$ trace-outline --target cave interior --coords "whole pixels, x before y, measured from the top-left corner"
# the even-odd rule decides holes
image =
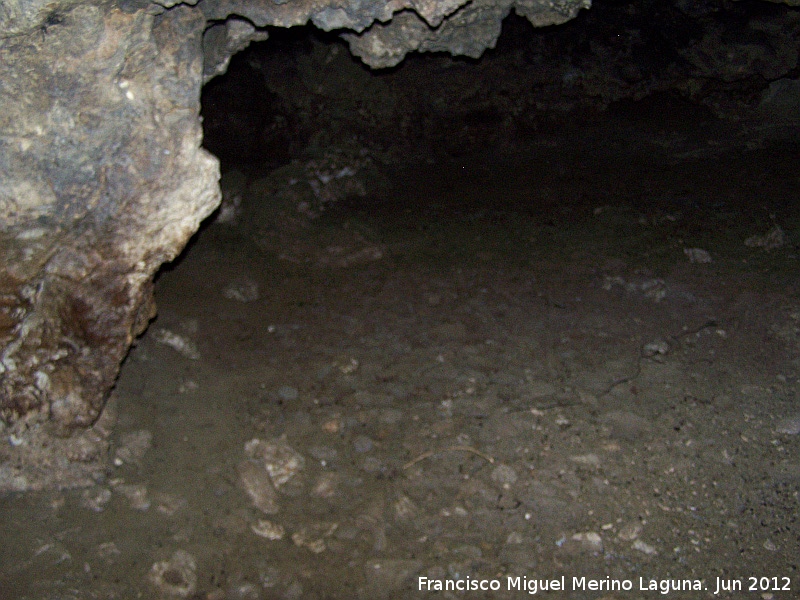
[[[536,28],[513,12],[504,19],[499,40],[479,58],[415,52],[393,67],[366,67],[338,35],[311,26],[263,29],[267,39],[248,45],[202,90],[203,147],[220,160],[222,201],[176,259],[160,268],[154,284],[158,315],[133,345],[96,428],[107,427],[109,464],[88,487],[0,495],[0,589],[16,598],[187,598],[226,599],[423,598],[441,586],[476,585],[474,598],[523,598],[519,580],[567,580],[562,598],[646,598],[669,593],[729,598],[750,584],[766,600],[800,589],[800,409],[797,398],[800,358],[798,151],[800,12],[790,5],[761,1],[599,0],[565,24]]]

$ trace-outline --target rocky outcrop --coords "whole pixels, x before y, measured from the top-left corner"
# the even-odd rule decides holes
[[[205,21],[199,12],[182,6],[159,15],[86,4],[47,15],[43,23],[27,33],[7,35],[0,42],[0,252],[4,258],[0,272],[0,414],[20,452],[39,445],[25,438],[46,423],[50,433],[62,434],[91,425],[98,416],[130,345],[153,316],[152,279],[159,265],[174,258],[218,202],[218,162],[200,146],[202,133],[198,117],[202,69],[200,47]]]
[[[477,58],[488,48],[493,48],[500,34],[502,20],[513,10],[525,17],[535,26],[561,24],[575,17],[580,10],[590,6],[590,0],[391,0],[344,1],[340,0],[293,2],[282,2],[242,0],[206,0],[198,5],[210,21],[223,21],[231,15],[243,17],[258,26],[292,27],[310,22],[323,31],[345,30],[341,37],[349,43],[352,52],[372,68],[383,68],[398,65],[409,52],[443,52]]]
[[[480,57],[486,49],[494,47],[500,34],[502,21],[512,9],[536,26],[544,26],[563,23],[575,17],[580,9],[589,7],[589,0],[578,2],[562,0],[556,2],[528,1],[501,1],[486,0],[473,2],[461,7],[444,21],[438,12],[429,19],[423,14],[412,11],[401,12],[387,24],[377,23],[361,34],[346,34],[342,36],[350,45],[351,52],[373,68],[391,67],[400,63],[409,52],[444,52],[476,58]]]

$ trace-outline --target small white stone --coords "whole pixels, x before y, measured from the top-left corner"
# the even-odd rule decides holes
[[[242,279],[230,283],[223,292],[224,297],[243,303],[248,303],[258,300],[260,297],[258,284],[254,281],[249,279]]]
[[[151,505],[151,503],[146,486],[141,484],[122,484],[115,487],[115,490],[127,498],[131,506],[134,510],[145,511],[149,509]]]
[[[251,530],[260,537],[275,541],[283,539],[285,535],[285,531],[284,527],[271,521],[265,519],[261,519],[252,525],[251,526]]]
[[[275,488],[280,488],[305,468],[305,458],[289,446],[284,436],[267,441],[258,439],[253,439],[245,444],[245,454],[253,460],[263,464],[270,477]]]
[[[573,535],[572,540],[579,543],[584,549],[594,552],[603,552],[603,542],[601,536],[596,532],[581,532]]]
[[[154,331],[153,336],[158,343],[168,346],[175,350],[190,360],[199,360],[201,356],[195,344],[185,337],[165,329],[161,328]]]
[[[237,468],[239,475],[241,485],[249,497],[253,505],[266,514],[275,514],[280,511],[276,492],[269,474],[264,467],[249,460],[245,460],[240,463]]]
[[[330,536],[338,527],[338,523],[333,523],[321,522],[303,527],[297,532],[293,534],[291,539],[296,546],[305,548],[316,554],[323,552],[327,549],[324,538]]]
[[[506,544],[515,545],[522,544],[524,540],[523,536],[519,532],[514,532],[510,533],[506,540]]]
[[[101,487],[94,487],[83,491],[81,498],[81,505],[85,508],[87,508],[96,512],[101,512],[105,509],[105,505],[110,501],[112,494],[109,489]]]
[[[196,591],[197,581],[197,565],[193,556],[184,550],[177,550],[168,561],[161,561],[152,565],[148,579],[163,595],[183,598],[189,597]]]
[[[786,418],[779,422],[775,429],[776,433],[788,435],[796,435],[800,434],[800,414]]]
[[[556,419],[555,423],[560,427],[564,428],[568,427],[572,424],[571,423],[568,418],[564,417],[563,415],[559,415]]]
[[[588,466],[596,467],[600,465],[600,458],[595,453],[589,453],[591,454],[572,456],[571,455],[570,460],[581,465]]]
[[[631,522],[622,526],[619,531],[618,536],[621,540],[628,541],[633,541],[637,539],[643,529],[643,527],[640,523],[636,522]]]
[[[647,555],[653,555],[657,554],[657,550],[652,546],[648,544],[641,540],[637,539],[632,545],[632,549],[639,551]]]
[[[418,508],[408,496],[404,495],[400,495],[394,503],[393,505],[395,517],[398,520],[403,521],[412,519],[418,512]]]
[[[691,263],[703,264],[712,263],[713,260],[710,254],[705,250],[698,248],[684,248],[684,253],[688,258]]]
[[[656,340],[646,344],[643,349],[642,353],[644,357],[651,357],[657,355],[666,355],[670,349],[669,345],[666,341],[662,340]]]
[[[187,500],[179,496],[173,494],[162,492],[158,492],[153,494],[155,500],[157,504],[155,509],[161,514],[170,517],[180,510],[188,506]]]

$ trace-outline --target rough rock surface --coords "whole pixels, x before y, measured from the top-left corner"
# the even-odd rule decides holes
[[[216,76],[225,72],[231,57],[238,52],[242,50],[253,41],[262,41],[268,38],[268,33],[257,31],[251,23],[243,19],[232,17],[225,21],[213,24],[206,30],[203,37],[204,63],[203,75],[204,83]]]
[[[210,21],[222,21],[232,15],[243,16],[259,27],[270,25],[284,27],[303,25],[309,21],[324,31],[350,30],[356,33],[345,33],[341,36],[350,43],[351,51],[372,68],[397,66],[409,52],[445,52],[477,58],[488,48],[493,48],[501,31],[501,22],[512,9],[538,27],[563,23],[575,17],[581,8],[589,8],[590,0],[409,0],[329,1],[285,2],[238,0],[208,0],[198,5]]]
[[[528,18],[536,27],[563,23],[575,17],[580,9],[589,7],[589,1],[574,2],[569,0],[554,2],[531,1],[511,2],[486,0],[469,3],[443,22],[436,21],[432,22],[414,12],[406,11],[397,15],[387,24],[377,23],[361,34],[343,34],[343,38],[348,41],[352,52],[373,68],[394,67],[411,51],[428,52],[444,52],[476,58],[480,57],[486,49],[494,47],[500,34],[502,21],[513,7],[517,13]]]
[[[204,20],[198,11],[181,7],[158,16],[86,4],[49,16],[44,24],[31,32],[3,38],[0,43],[0,253],[4,258],[0,274],[0,416],[16,436],[46,420],[59,433],[90,425],[97,418],[134,337],[142,332],[153,315],[152,278],[161,263],[173,259],[219,201],[217,161],[200,147],[201,131],[198,116],[202,68],[200,49]],[[15,451],[43,450],[37,443],[20,443]]]

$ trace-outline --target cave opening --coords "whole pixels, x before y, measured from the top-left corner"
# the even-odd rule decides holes
[[[51,539],[32,562],[16,570],[7,590],[24,592],[37,578],[48,591],[68,581],[124,598],[139,593],[214,599],[428,597],[438,584],[500,581],[501,591],[472,591],[488,599],[520,597],[519,577],[567,578],[567,597],[593,597],[573,577],[659,587],[666,580],[698,596],[715,590],[717,574],[771,576],[764,597],[796,584],[797,538],[800,313],[798,261],[798,10],[766,2],[605,1],[562,25],[536,29],[515,13],[505,18],[498,44],[478,58],[412,53],[391,69],[367,69],[338,36],[310,27],[268,29],[269,38],[233,56],[226,73],[205,84],[202,100],[204,146],[222,162],[222,203],[177,262],[164,267],[155,285],[158,316],[130,353],[108,406],[115,419],[112,474],[90,489],[40,497],[44,522],[24,518],[27,504],[8,502],[0,536],[6,539]]]

